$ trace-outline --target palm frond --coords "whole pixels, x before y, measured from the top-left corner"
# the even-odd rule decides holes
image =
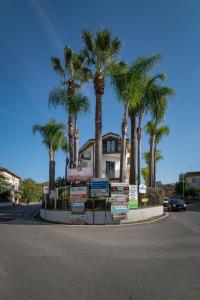
[[[58,73],[60,76],[64,76],[64,72],[65,73],[63,68],[62,67],[60,60],[56,57],[52,57],[51,60],[52,66],[53,64],[54,71]]]

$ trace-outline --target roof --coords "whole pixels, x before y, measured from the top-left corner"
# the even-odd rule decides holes
[[[6,172],[11,175],[19,179],[20,179],[22,178],[11,171],[6,168],[2,167],[0,167],[0,172]]]
[[[86,149],[90,146],[94,144],[95,143],[95,139],[90,139],[84,144],[83,144],[79,151],[80,152],[84,151]],[[105,134],[102,137],[103,140],[111,136],[112,137],[119,139],[121,138],[120,135],[113,132],[109,132]],[[127,143],[129,143],[129,139],[127,139]]]
[[[187,177],[194,176],[200,176],[200,171],[196,171],[192,172],[188,172],[183,175]]]

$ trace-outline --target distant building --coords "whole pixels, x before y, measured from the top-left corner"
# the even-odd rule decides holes
[[[200,171],[195,171],[197,172],[188,172],[184,174],[183,173],[179,175],[179,181],[183,181],[184,178],[184,182],[194,188],[200,188]]]
[[[121,139],[119,135],[112,132],[110,132],[102,136],[102,177],[107,178],[112,181],[119,181],[120,173],[120,161],[121,143]],[[79,155],[82,166],[92,168],[93,172],[93,176],[94,178],[95,162],[95,139],[90,139],[80,148]],[[127,139],[126,146],[126,168],[127,180],[129,179],[130,163],[130,144],[129,139]]]
[[[11,171],[3,167],[0,167],[0,174],[2,174],[6,179],[8,183],[11,187],[13,190],[18,191],[19,189],[19,188],[21,177],[20,177]]]

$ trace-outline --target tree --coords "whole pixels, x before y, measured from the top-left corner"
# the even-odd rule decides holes
[[[65,178],[64,176],[65,180],[65,184],[67,184],[67,179],[68,175],[67,177],[68,166],[69,160],[68,156],[69,148],[69,144],[67,139],[66,138],[63,142],[62,146],[62,150],[66,156],[65,161]]]
[[[63,177],[58,177],[55,182],[55,187],[57,188],[64,187],[66,184],[65,178]]]
[[[68,99],[72,102],[75,92],[81,88],[81,84],[88,81],[91,76],[89,69],[83,66],[84,58],[82,54],[73,53],[72,49],[66,46],[64,49],[64,61],[63,66],[59,58],[55,57],[52,57],[51,60],[54,70],[61,76],[62,80],[62,84],[67,87],[66,91]],[[70,168],[73,168],[74,162],[74,158],[73,135],[73,116],[69,110],[68,117],[68,128],[69,150],[69,154],[70,160],[69,164]]]
[[[73,167],[76,168],[78,164],[78,147],[79,133],[77,121],[78,119],[78,115],[81,113],[85,113],[89,111],[90,106],[88,98],[80,93],[74,93],[74,95],[70,97],[68,95],[65,89],[61,88],[56,88],[51,91],[49,95],[49,104],[54,106],[54,107],[58,106],[62,106],[67,113],[73,117],[74,121],[74,129],[73,136],[74,140],[73,145],[74,149],[73,152],[74,160]],[[67,152],[70,148],[69,144],[67,148]]]
[[[66,128],[64,124],[62,123],[57,123],[55,119],[51,119],[50,122],[44,125],[37,124],[33,126],[32,130],[34,134],[38,132],[42,137],[42,141],[47,147],[49,151],[49,191],[50,193],[53,189],[54,191],[55,183],[55,157],[56,151],[58,151],[62,146],[65,140],[65,132]]]
[[[143,56],[138,57],[130,66],[130,75],[131,73],[129,84],[130,88],[129,88],[131,103],[129,107],[129,114],[131,122],[131,150],[130,173],[130,184],[136,184],[136,140],[137,136],[136,125],[136,118],[138,114],[139,109],[139,126],[140,132],[138,132],[138,138],[140,133],[139,143],[141,140],[141,128],[142,118],[141,118],[143,110],[146,109],[146,99],[145,90],[147,77],[149,73],[156,64],[161,60],[161,56],[158,54],[151,56],[147,57]],[[139,156],[141,151],[139,149]],[[140,164],[139,167],[140,169]]]
[[[146,109],[147,103],[145,96],[145,91],[147,84],[147,80],[146,78],[148,73],[151,69],[160,59],[160,55],[156,55],[149,57],[138,57],[130,66],[124,62],[116,63],[112,64],[110,68],[110,74],[112,86],[114,87],[117,97],[124,106],[124,116],[122,122],[121,128],[122,134],[122,144],[120,162],[120,181],[125,181],[125,176],[126,140],[128,121],[128,113],[131,119],[131,166],[130,183],[135,184],[136,182],[136,114],[139,113],[142,117],[142,112]],[[140,124],[142,119],[140,118]]]
[[[143,155],[144,161],[145,159],[146,167],[142,168],[141,171],[142,175],[146,185],[148,185],[149,172],[150,156],[150,152],[145,152]],[[156,162],[157,162],[163,159],[163,157],[161,151],[158,149],[156,149]]]
[[[41,198],[42,194],[42,188],[40,184],[36,183],[33,179],[29,178],[22,180],[22,199],[23,201],[32,202],[36,202]]]
[[[84,46],[82,52],[83,56],[85,57],[85,61],[87,66],[91,66],[92,70],[91,69],[93,81],[95,94],[96,98],[95,121],[95,177],[100,178],[102,177],[102,98],[104,93],[105,87],[105,77],[107,73],[108,68],[119,51],[121,46],[121,41],[117,38],[112,39],[111,33],[107,30],[98,30],[94,36],[90,31],[82,30],[82,38]]]
[[[149,186],[151,187],[155,186],[154,163],[155,165],[155,156],[156,134],[156,130],[159,123],[164,119],[165,113],[167,106],[168,98],[169,96],[173,96],[174,94],[173,90],[169,87],[160,85],[156,83],[151,86],[151,90],[149,92],[149,98],[151,102],[150,105],[150,113],[152,117],[152,134],[150,137],[150,155],[149,176]]]
[[[138,196],[139,194],[139,188],[141,181],[141,152],[142,132],[142,125],[143,115],[148,112],[150,104],[149,95],[149,91],[151,91],[152,86],[158,79],[163,81],[166,80],[166,76],[164,73],[160,73],[153,76],[151,76],[144,74],[141,78],[140,82],[141,82],[142,95],[138,102],[136,106],[137,115],[138,117],[137,138],[137,147],[138,151],[137,156],[137,166],[138,172],[137,176],[138,180],[137,184],[138,188]]]

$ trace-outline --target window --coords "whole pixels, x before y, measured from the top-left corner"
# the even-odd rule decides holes
[[[192,183],[197,183],[197,182],[196,178],[192,178]]]
[[[109,178],[115,178],[115,162],[110,161],[106,161],[106,176]]]
[[[108,142],[107,140],[106,148],[106,152],[115,152],[115,141],[113,140],[109,140]]]
[[[87,160],[91,160],[91,151],[87,151],[83,153],[81,157],[83,159]]]

